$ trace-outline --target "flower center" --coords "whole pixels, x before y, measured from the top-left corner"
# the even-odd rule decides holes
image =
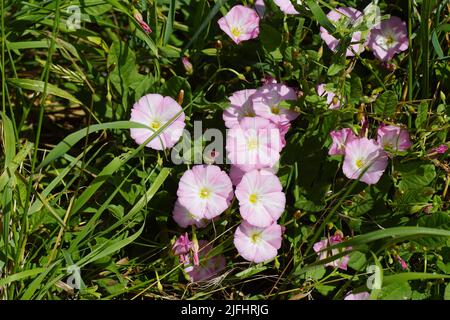
[[[255,138],[250,138],[247,142],[247,149],[249,150],[253,150],[257,148],[258,146],[258,140]]]
[[[359,160],[356,160],[356,167],[359,169],[363,168],[365,165],[365,161],[361,159],[357,159]]]
[[[280,109],[278,105],[273,105],[275,106],[271,106],[271,112],[276,115],[279,115],[280,113]]]
[[[395,43],[395,39],[393,35],[391,34],[389,34],[386,38],[386,45],[390,47]]]
[[[249,197],[249,202],[253,204],[256,204],[257,200],[258,202],[258,198],[257,194],[253,193],[254,194],[250,194]]]
[[[200,190],[199,195],[201,199],[206,199],[210,197],[211,193],[211,191],[205,187]]]
[[[155,120],[151,122],[150,127],[155,130],[159,129],[161,127],[161,123],[159,121]]]
[[[251,242],[256,244],[257,243],[261,240],[261,232],[255,232],[250,236]]]
[[[234,28],[231,28],[231,33],[232,33],[234,37],[238,38],[241,34],[242,33],[240,29],[241,28],[236,27],[232,27]]]

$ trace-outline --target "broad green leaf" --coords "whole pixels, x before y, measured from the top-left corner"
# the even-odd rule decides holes
[[[383,286],[380,293],[379,298],[383,300],[409,300],[412,294],[412,291],[410,285],[406,282],[394,282],[387,285],[388,286]]]
[[[397,166],[397,169],[400,174],[401,179],[398,186],[401,191],[406,192],[407,190],[416,189],[427,186],[433,181],[436,176],[436,171],[434,165],[416,161],[412,162],[402,163]]]
[[[398,98],[394,91],[386,91],[378,97],[378,98],[375,102],[375,113],[380,116],[384,119],[389,118],[393,116],[396,110],[396,107],[398,103]]]

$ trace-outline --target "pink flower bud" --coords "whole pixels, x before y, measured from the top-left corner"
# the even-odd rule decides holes
[[[193,73],[193,67],[192,65],[187,57],[183,57],[181,58],[183,66],[186,71],[187,74],[189,75]]]

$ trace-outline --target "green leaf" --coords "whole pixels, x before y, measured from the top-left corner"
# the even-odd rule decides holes
[[[236,277],[242,279],[244,279],[252,276],[266,270],[269,267],[262,265],[255,265],[240,272],[236,274]]]
[[[327,72],[328,77],[329,76],[333,76],[336,75],[344,69],[345,69],[345,65],[337,64],[332,64],[329,68]]]
[[[365,254],[361,252],[357,251],[354,251],[349,254],[349,259],[348,266],[355,270],[359,271],[363,270],[363,269],[366,264],[367,260]]]
[[[163,39],[163,43],[165,46],[168,42],[173,30],[173,26],[175,14],[175,0],[170,0],[169,12],[168,13],[164,31]]]
[[[12,84],[23,89],[30,90],[38,92],[43,92],[45,84],[43,81],[30,79],[8,78],[7,81]],[[83,105],[84,104],[72,95],[65,91],[52,84],[48,83],[47,85],[46,92],[48,94],[57,96],[68,100],[75,103]]]
[[[404,192],[408,191],[406,190],[416,189],[427,186],[434,180],[436,176],[436,172],[434,164],[429,164],[417,161],[413,161],[415,162],[402,163],[397,166],[397,169],[401,176],[401,180],[398,185],[399,189]]]
[[[10,275],[5,278],[0,279],[0,287],[22,279],[30,277],[35,276],[47,270],[47,268],[35,268]]]
[[[314,17],[318,22],[318,23],[326,29],[332,34],[334,33],[336,29],[334,25],[329,20],[324,12],[315,0],[307,0],[306,3],[307,5],[310,9]]]
[[[131,236],[123,239],[119,239],[109,240],[105,242],[76,263],[80,268],[84,267],[86,265],[95,261],[103,258],[109,256],[114,253],[133,242],[140,236],[144,228],[145,224],[144,223],[137,232]]]
[[[444,300],[450,300],[450,281],[446,286],[445,288],[444,295]]]
[[[421,129],[425,128],[426,123],[428,118],[428,103],[425,101],[424,101],[420,103],[418,107],[417,116],[415,121],[415,125],[417,129]]]
[[[389,90],[380,95],[380,96],[375,102],[375,113],[380,116],[384,118],[389,118],[393,116],[396,110],[396,107],[398,103],[398,98],[395,92]]]
[[[145,77],[137,72],[136,57],[134,51],[129,47],[127,43],[120,41],[114,41],[111,46],[108,54],[107,63],[108,68],[115,67],[109,74],[109,79],[117,91],[122,95],[124,95],[128,92],[129,88],[135,89],[143,80]]]
[[[383,300],[407,300],[411,298],[412,292],[410,285],[406,282],[393,282],[386,286],[383,286],[381,290],[379,298]]]
[[[14,130],[12,122],[7,115],[2,113],[1,115],[2,119],[3,129],[3,138],[2,140],[3,146],[5,153],[5,160],[4,164],[6,168],[9,166],[13,160],[16,154],[16,142]]]

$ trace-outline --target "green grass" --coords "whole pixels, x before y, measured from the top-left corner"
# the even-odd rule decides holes
[[[447,1],[379,1],[383,12],[400,16],[408,24],[409,50],[394,58],[395,70],[384,69],[370,52],[347,60],[331,52],[319,38],[319,26],[335,29],[325,17],[332,3],[309,1],[297,7],[301,15],[284,17],[271,0],[266,2],[268,15],[263,21],[266,27],[258,39],[237,46],[217,27],[217,22],[237,1],[175,0],[143,1],[99,0],[14,1],[1,0],[1,71],[0,234],[0,298],[5,299],[267,299],[341,299],[351,289],[366,290],[367,265],[381,265],[384,286],[372,298],[450,299],[450,258],[449,155],[430,155],[430,150],[448,141],[450,78],[449,56],[450,6]],[[233,233],[240,220],[237,201],[213,224],[195,231],[198,238],[214,242],[215,253],[226,256],[227,270],[207,282],[190,284],[183,272],[171,249],[174,239],[184,231],[171,218],[179,178],[190,165],[172,165],[169,151],[159,152],[134,144],[128,129],[143,126],[129,121],[132,104],[146,93],[158,93],[178,99],[183,89],[187,128],[192,133],[194,120],[203,120],[203,128],[223,128],[222,112],[234,90],[259,87],[264,75],[270,75],[304,92],[296,106],[302,114],[289,131],[278,174],[287,196],[287,207],[279,223],[287,227],[277,259],[257,265],[243,261],[233,246]],[[359,129],[362,112],[368,117],[372,135],[380,121],[406,124],[415,144],[409,152],[392,160],[380,183],[370,187],[357,181],[350,183],[339,170],[339,162],[328,158],[329,131],[343,127]],[[342,246],[353,246],[348,272],[323,267],[334,258],[319,260],[312,248],[315,242],[341,229],[348,238]],[[345,107],[332,113],[314,90],[321,82],[332,83],[346,98]],[[69,5],[81,5],[81,29],[73,31],[66,26]],[[82,288],[73,290],[67,283],[73,264],[81,269]],[[141,12],[154,32],[146,35],[132,14],[133,6]],[[187,55],[194,66],[194,74],[187,75],[180,61]],[[394,258],[398,255],[408,261],[409,270],[403,270]],[[157,139],[168,123],[147,140]],[[394,282],[404,289],[400,293],[391,289]],[[360,1],[342,1],[351,7]],[[383,103],[383,95],[394,98]]]

